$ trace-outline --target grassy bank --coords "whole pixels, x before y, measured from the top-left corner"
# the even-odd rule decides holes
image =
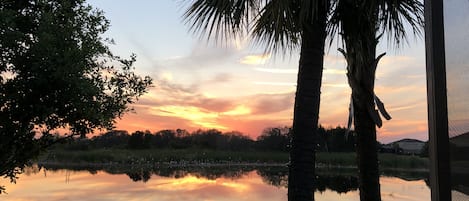
[[[42,156],[37,161],[41,163],[57,163],[82,164],[86,163],[97,164],[121,164],[125,165],[144,164],[159,164],[182,165],[217,164],[253,163],[260,164],[288,164],[289,154],[284,152],[279,152],[239,151],[241,152],[208,150],[184,149],[179,150],[169,149],[153,149],[139,150],[117,149],[95,149],[97,150],[78,151],[52,150]],[[388,154],[379,154],[380,163],[381,169],[428,169],[428,159],[415,156],[411,156]],[[345,167],[352,168],[356,167],[355,153],[327,153],[319,152],[316,161],[318,167]]]
[[[139,150],[117,149],[96,149],[98,150],[80,151],[72,151],[56,150],[50,151],[39,159],[39,161],[51,162],[78,163],[110,163],[134,164],[147,163],[229,163],[244,162],[253,163],[257,162],[266,163],[284,163],[288,162],[288,153],[276,152],[239,152],[225,151],[205,150],[183,149],[151,149]]]

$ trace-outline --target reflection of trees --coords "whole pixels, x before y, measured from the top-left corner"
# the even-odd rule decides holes
[[[132,181],[137,182],[141,181],[146,182],[150,179],[152,175],[157,175],[161,177],[175,178],[176,179],[191,176],[212,180],[220,178],[226,178],[234,180],[238,179],[250,172],[255,171],[260,176],[264,183],[270,185],[282,188],[288,188],[288,168],[271,166],[272,167],[236,166],[212,166],[182,167],[160,167],[144,166],[140,167],[120,166],[104,166],[100,167],[96,166],[91,167],[81,166],[69,166],[47,165],[42,167],[50,171],[60,171],[65,169],[75,171],[87,171],[91,173],[95,173],[99,171],[103,171],[109,174],[126,174]],[[324,169],[318,169],[315,181],[316,192],[322,192],[329,190],[339,193],[345,193],[358,190],[358,178],[355,174],[356,169],[332,169],[328,168]],[[382,176],[396,177],[408,181],[424,180],[428,182],[428,172],[417,172],[393,170],[383,170]]]
[[[415,171],[389,170],[382,170],[381,173],[382,176],[385,176],[396,177],[406,181],[411,181],[424,180],[429,178],[429,172],[423,171]]]
[[[327,174],[317,174],[315,181],[315,191],[323,192],[327,189],[340,193],[344,193],[358,189],[358,179],[356,176],[348,175],[344,175],[336,174],[328,170]],[[257,172],[262,178],[265,183],[279,187],[288,187],[288,171],[286,168],[276,167],[272,167],[270,168],[266,168],[258,169]]]
[[[154,166],[148,166],[134,167],[130,166],[94,165],[73,165],[75,166],[52,164],[48,164],[38,167],[43,167],[49,171],[59,171],[65,169],[75,171],[87,171],[91,174],[95,174],[99,171],[103,171],[109,174],[126,174],[134,181],[143,181],[145,182],[149,180],[152,174],[163,177],[178,178],[182,178],[191,175],[201,178],[212,180],[219,178],[237,179],[256,169],[256,167],[240,166],[215,166],[171,167],[166,166],[162,167]]]
[[[288,186],[288,170],[287,168],[275,167],[265,167],[267,168],[262,168],[257,170],[257,174],[262,177],[263,182],[268,184],[271,185],[279,187],[283,187],[287,188]]]
[[[27,176],[33,175],[39,173],[41,171],[42,167],[35,164],[30,166],[29,166],[25,168],[24,169],[24,173],[22,174],[25,174]]]
[[[57,172],[65,170],[72,171],[86,171],[93,175],[97,174],[98,171],[102,170],[102,168],[95,166],[78,165],[74,166],[68,166],[53,164],[49,164],[47,165],[39,165],[39,168],[44,168],[46,171]]]
[[[152,173],[149,171],[143,170],[137,171],[127,172],[126,174],[128,175],[130,179],[131,179],[135,182],[142,181],[145,183],[151,178]]]
[[[358,189],[358,177],[354,176],[346,175],[317,175],[316,178],[316,191],[323,192],[327,189],[338,192],[339,193],[346,193],[350,191],[354,191]]]
[[[169,167],[155,168],[153,169],[153,173],[159,176],[177,178],[182,178],[191,175],[195,176],[199,178],[203,178],[211,180],[214,180],[218,178],[238,179],[249,172],[256,169],[253,167],[247,167],[237,166],[235,167],[231,166],[227,167],[226,165],[221,167],[175,167],[167,168]]]

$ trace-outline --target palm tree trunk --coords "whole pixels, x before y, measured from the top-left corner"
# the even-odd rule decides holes
[[[292,136],[292,145],[290,153],[289,181],[288,188],[288,201],[310,201],[314,200],[315,163],[316,133],[317,135],[319,113],[320,97],[320,92],[322,76],[326,30],[325,24],[326,20],[326,6],[319,4],[318,17],[313,23],[305,24],[303,28],[298,77],[297,80],[297,88],[295,100]]]
[[[343,30],[341,34],[345,44],[346,52],[342,51],[347,61],[347,74],[348,82],[352,90],[353,117],[354,119],[354,129],[357,135],[357,159],[359,178],[360,201],[381,201],[379,178],[379,172],[376,135],[376,125],[381,125],[379,115],[375,108],[375,102],[374,85],[376,69],[379,58],[375,60],[376,54],[376,46],[379,40],[376,38],[378,14],[375,7],[376,5],[371,2],[357,1],[341,1],[343,9],[342,24]]]
[[[377,122],[372,118],[372,114],[379,115],[375,108],[374,82],[377,62],[378,59],[375,60],[377,39],[375,39],[375,33],[374,29],[368,29],[368,33],[365,29],[359,29],[363,31],[358,40],[357,38],[346,41],[347,49],[347,61],[349,70],[347,74],[349,84],[352,90],[352,94],[354,117],[354,127],[357,134],[357,158],[359,173],[359,179],[360,201],[381,201],[379,178],[379,171],[376,136],[376,128]]]
[[[354,116],[355,120],[354,124],[356,133],[358,134],[357,147],[357,158],[359,173],[359,179],[360,201],[381,201],[380,191],[377,147],[376,134],[376,126],[368,111],[354,102]],[[367,102],[373,101],[373,97],[369,97],[369,95],[365,95],[353,94],[355,100],[359,99],[364,100]]]

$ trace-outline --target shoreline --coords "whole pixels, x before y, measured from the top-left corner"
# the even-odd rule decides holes
[[[169,162],[152,164],[148,163],[136,164],[124,164],[112,162],[104,163],[75,162],[59,162],[35,162],[35,164],[42,167],[48,167],[64,169],[71,168],[96,168],[100,169],[115,168],[127,168],[131,169],[136,168],[232,168],[245,168],[243,167],[255,168],[266,167],[283,168],[287,169],[289,164],[281,163],[259,163],[245,162],[241,163],[237,162],[229,163],[190,163],[186,164],[170,163]],[[429,172],[429,168],[413,168],[413,169],[398,167],[380,167],[381,172],[393,171],[404,172],[418,172],[425,173]],[[358,170],[357,166],[330,165],[324,164],[316,164],[316,169],[321,170]]]
[[[40,165],[49,166],[73,166],[104,167],[111,166],[134,167],[171,167],[175,168],[184,167],[222,167],[237,166],[241,167],[245,166],[258,167],[283,167],[287,168],[289,163],[289,154],[285,152],[262,152],[248,151],[232,152],[212,150],[159,150],[155,149],[143,150],[109,149],[95,149],[97,150],[78,151],[52,150],[32,162]],[[423,158],[416,156],[399,155],[389,154],[379,154],[379,158],[380,170],[400,170],[405,171],[409,170],[428,171],[429,167],[428,158]],[[340,152],[336,153],[318,152],[316,155],[316,168],[326,168],[357,169],[355,152]]]

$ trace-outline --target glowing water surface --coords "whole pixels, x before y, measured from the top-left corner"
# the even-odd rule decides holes
[[[183,174],[173,173],[169,176],[160,176],[154,173],[146,174],[146,179],[142,179],[142,174],[109,173],[101,170],[97,171],[81,171],[61,170],[49,171],[42,170],[22,174],[16,184],[9,184],[2,180],[1,184],[5,185],[8,194],[0,196],[0,200],[17,201],[84,201],[145,201],[149,200],[162,201],[177,201],[181,200],[190,201],[287,201],[286,175],[272,173],[270,177],[258,170],[251,170],[235,174],[218,174],[218,176],[210,176],[187,172]],[[430,190],[423,180],[408,181],[395,177],[380,177],[383,201],[430,201]],[[337,187],[331,187],[327,184],[325,188],[316,191],[315,195],[316,201],[335,201],[339,200],[352,201],[359,200],[357,188],[356,179],[345,177],[338,179],[334,177],[325,177],[321,183],[339,183]]]

